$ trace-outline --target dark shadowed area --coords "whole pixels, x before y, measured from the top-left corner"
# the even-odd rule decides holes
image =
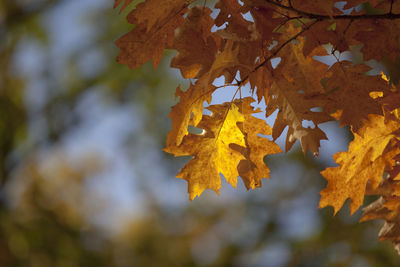
[[[263,188],[248,192],[241,182],[236,189],[224,182],[220,195],[207,191],[190,203],[188,198],[186,181],[173,178],[185,161],[162,152],[165,138],[171,126],[168,114],[174,102],[175,87],[182,83],[179,71],[169,68],[169,61],[174,52],[170,50],[156,71],[150,62],[133,71],[115,61],[118,51],[113,42],[132,27],[126,23],[127,9],[120,15],[112,8],[114,0],[1,0],[0,8],[0,266],[70,267],[85,266],[267,266],[275,267],[286,266],[400,266],[400,260],[390,242],[378,242],[377,237],[381,222],[358,223],[360,211],[350,217],[348,205],[334,217],[332,208],[318,209],[319,192],[326,184],[319,172],[327,166],[333,166],[332,154],[346,149],[350,138],[347,130],[328,123],[324,127],[330,140],[322,142],[320,158],[302,154],[298,144],[288,153],[265,157],[271,170],[271,179],[263,181]],[[214,101],[229,101],[226,97],[230,89],[226,88],[215,95]]]

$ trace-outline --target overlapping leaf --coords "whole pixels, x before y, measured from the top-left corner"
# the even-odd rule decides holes
[[[279,107],[279,112],[274,125],[272,134],[274,139],[278,138],[281,134],[286,126],[289,126],[286,142],[286,150],[290,149],[296,140],[300,140],[304,152],[309,150],[317,154],[321,138],[326,140],[326,136],[318,126],[319,124],[333,119],[324,111],[319,109],[327,100],[323,93],[323,88],[320,82],[325,76],[327,71],[327,66],[313,59],[314,54],[321,52],[316,50],[305,58],[302,52],[304,41],[300,38],[300,43],[289,45],[283,49],[284,57],[273,74],[274,80],[271,86],[267,103],[267,117],[271,114]],[[308,120],[314,122],[314,127],[303,127],[303,120]]]
[[[231,185],[236,186],[238,175],[242,178],[247,189],[261,187],[261,179],[269,177],[269,170],[264,161],[264,155],[281,152],[277,144],[259,135],[271,135],[276,140],[287,126],[286,150],[290,149],[296,140],[300,140],[304,152],[311,151],[317,154],[321,140],[327,137],[318,126],[334,117],[343,125],[350,125],[355,136],[347,152],[339,152],[333,157],[339,166],[326,169],[322,173],[328,182],[327,188],[321,191],[320,207],[333,206],[336,213],[349,198],[352,214],[362,203],[366,192],[383,197],[365,210],[364,219],[383,218],[386,222],[380,234],[380,240],[390,240],[400,249],[400,185],[400,167],[396,164],[400,159],[399,63],[400,55],[399,19],[400,5],[397,1],[370,1],[350,0],[345,2],[344,9],[351,8],[346,15],[334,5],[337,1],[285,0],[281,1],[263,0],[218,0],[214,8],[220,11],[213,20],[213,10],[205,6],[193,6],[191,0],[144,0],[128,16],[128,21],[136,27],[116,42],[121,49],[118,60],[134,69],[152,59],[155,67],[159,64],[164,48],[173,48],[178,52],[171,62],[171,66],[180,70],[183,77],[191,80],[189,88],[183,92],[179,86],[175,94],[179,101],[171,110],[172,130],[168,133],[165,151],[178,156],[189,156],[193,157],[180,171],[177,177],[187,180],[190,199],[193,199],[207,189],[219,192],[222,174]],[[212,93],[219,88],[212,82],[222,75],[225,79],[225,83],[241,87],[249,82],[258,102],[265,100],[267,117],[279,109],[272,131],[264,121],[252,115],[261,111],[251,108],[252,97],[208,107],[212,115],[203,115],[203,103],[211,100]],[[364,64],[353,65],[343,61],[335,54],[337,62],[330,68],[316,60],[314,56],[327,55],[324,44],[331,44],[333,51],[343,52],[352,49],[354,45],[360,45],[364,60],[374,59],[382,62],[389,77],[389,84],[378,76],[364,75],[371,69]],[[120,6],[123,11],[133,0],[115,0],[115,7]],[[203,134],[188,133],[189,125],[203,129]],[[270,61],[279,59],[281,63],[273,67]],[[388,172],[390,177],[382,181],[383,172]],[[305,126],[305,120],[314,126]],[[361,4],[363,8],[353,8]]]
[[[307,12],[321,14],[332,15],[338,12],[334,6],[335,0],[316,0],[312,1],[302,0],[292,0],[291,2],[292,6],[298,9],[302,10],[306,10]]]
[[[201,135],[193,134],[186,135],[179,147],[168,147],[164,150],[177,156],[185,156],[189,155],[193,156],[192,160],[183,167],[178,174],[176,178],[182,178],[188,181],[188,190],[191,201],[198,196],[206,189],[212,189],[218,193],[221,185],[220,173],[223,174],[228,182],[235,186],[237,181],[238,172],[236,167],[240,160],[245,158],[240,153],[230,148],[229,144],[234,143],[245,146],[243,134],[237,126],[237,122],[243,122],[244,116],[240,113],[237,104],[224,103],[224,104],[209,106],[208,109],[212,112],[211,116],[206,115],[198,125],[204,131]]]
[[[380,231],[378,235],[380,241],[387,240],[391,241],[399,254],[400,252],[400,186],[399,179],[390,176],[386,179],[374,190],[370,190],[370,194],[376,195],[380,195],[380,198],[373,202],[363,209],[363,213],[362,217],[360,221],[364,221],[376,219],[383,219],[385,222]]]
[[[347,199],[351,199],[350,207],[352,214],[362,205],[367,183],[369,180],[371,188],[376,189],[382,180],[383,174],[386,168],[394,165],[394,157],[400,153],[400,148],[396,147],[389,149],[389,144],[399,138],[398,133],[400,129],[400,122],[396,120],[385,121],[385,117],[372,114],[368,116],[369,119],[359,131],[359,134],[354,133],[354,139],[350,144],[348,152],[340,152],[334,155],[335,162],[340,166],[328,168],[321,173],[328,182],[327,188],[321,191],[320,207],[330,206],[334,207],[335,213],[339,210]]]
[[[252,100],[247,99],[207,107],[212,113],[212,115],[204,115],[197,127],[203,129],[203,134],[190,134],[184,137],[182,143],[178,146],[172,147],[168,147],[164,150],[177,156],[185,156],[189,155],[194,156],[180,171],[176,177],[188,180],[188,191],[191,200],[198,196],[206,189],[212,189],[218,193],[221,186],[221,181],[220,174],[223,174],[226,180],[236,188],[237,182],[237,178],[240,174],[247,187],[253,189],[260,186],[262,178],[269,177],[269,172],[262,158],[267,154],[279,153],[280,149],[276,144],[264,138],[257,136],[257,133],[266,134],[270,134],[270,128],[262,121],[251,116],[253,112],[250,104]]]
[[[215,87],[208,91],[203,90],[197,86],[191,84],[187,91],[182,91],[179,85],[176,90],[175,97],[180,97],[179,101],[176,105],[172,107],[169,116],[172,120],[172,130],[168,133],[166,142],[167,146],[175,146],[180,145],[184,136],[188,134],[188,125],[196,126],[200,121],[202,117],[203,109],[203,101],[211,102],[211,94]]]
[[[255,100],[252,98],[245,98],[240,106],[242,114],[244,115],[244,121],[237,123],[245,138],[245,146],[241,146],[238,144],[231,144],[230,147],[242,153],[245,158],[240,161],[238,167],[239,174],[243,181],[247,189],[254,189],[261,186],[261,178],[269,178],[269,169],[264,163],[264,156],[274,154],[281,152],[280,146],[266,138],[258,136],[259,134],[266,135],[272,135],[272,130],[268,124],[263,120],[254,117],[252,114],[262,112],[258,109],[254,111],[250,104]]]
[[[196,126],[201,119],[202,115],[202,105],[204,101],[210,102],[211,98],[211,94],[215,91],[216,87],[212,84],[215,78],[221,75],[225,75],[226,80],[233,79],[233,74],[226,70],[235,64],[238,50],[232,48],[233,42],[227,42],[223,51],[217,54],[211,66],[206,73],[205,73],[196,81],[195,86],[191,84],[189,89],[185,92],[181,91],[179,86],[176,93],[176,97],[180,96],[179,102],[173,107],[169,116],[172,118],[172,129],[167,138],[167,146],[174,145],[178,145],[181,143],[182,139],[187,133],[187,128],[189,125]]]
[[[195,7],[190,9],[184,24],[179,30],[175,40],[174,48],[179,52],[173,59],[170,67],[179,68],[184,78],[197,78],[209,71],[215,60],[219,46],[220,39],[219,36],[211,32],[211,29],[214,21],[210,15],[211,11],[209,8]]]

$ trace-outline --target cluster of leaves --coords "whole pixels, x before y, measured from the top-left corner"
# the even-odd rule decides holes
[[[348,125],[354,135],[348,151],[335,154],[334,158],[338,165],[321,172],[329,184],[321,193],[320,207],[333,206],[336,213],[349,198],[352,214],[362,205],[365,194],[381,195],[378,200],[366,208],[362,220],[381,218],[387,221],[380,233],[380,240],[389,239],[400,248],[400,117],[399,69],[400,65],[400,2],[381,0],[348,0],[340,7],[336,0],[218,0],[212,10],[202,0],[197,6],[194,0],[147,0],[137,5],[128,15],[128,22],[136,25],[133,30],[115,42],[121,50],[117,60],[133,69],[152,59],[155,68],[159,64],[164,48],[178,51],[170,66],[180,70],[183,77],[192,81],[186,92],[177,87],[176,94],[180,101],[171,109],[172,129],[168,135],[165,151],[178,156],[193,156],[176,177],[186,179],[191,200],[208,188],[218,192],[221,186],[220,173],[235,187],[239,175],[248,189],[261,186],[261,178],[269,178],[269,170],[263,161],[264,155],[282,152],[275,141],[288,126],[285,148],[287,152],[298,139],[304,153],[310,151],[318,156],[320,141],[328,138],[318,125],[325,122],[338,120],[341,126]],[[226,85],[237,87],[233,100],[244,85],[249,85],[254,97],[246,97],[207,107],[212,115],[204,115],[203,103],[211,101],[212,94],[217,90],[223,90]],[[251,106],[254,101],[266,103],[266,118],[278,110],[277,116],[272,128],[252,115],[262,111]],[[350,51],[359,46],[364,59],[357,64],[337,58],[338,52]],[[372,69],[367,65],[372,59],[383,64],[386,75],[365,74]],[[331,66],[318,61],[315,56],[336,56],[336,62]],[[115,5],[124,9],[134,0],[116,0]],[[222,76],[226,79],[224,86],[218,87],[213,84],[215,79]],[[189,125],[204,130],[201,134],[189,133]],[[303,121],[311,121],[315,127],[304,126]],[[278,57],[280,61],[276,67],[270,62]],[[272,141],[259,135],[272,135]]]

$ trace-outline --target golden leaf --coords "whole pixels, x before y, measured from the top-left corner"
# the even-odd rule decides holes
[[[244,135],[237,126],[237,122],[244,122],[244,116],[239,112],[239,108],[237,102],[234,103],[227,103],[206,107],[212,112],[211,116],[205,115],[197,127],[203,129],[203,134],[190,134],[184,137],[182,142],[179,147],[168,147],[164,150],[176,156],[185,156],[190,155],[194,157],[179,171],[177,178],[188,180],[188,189],[190,201],[207,189],[211,189],[218,193],[221,186],[221,181],[220,174],[221,172],[229,183],[236,187],[238,174],[237,165],[241,159],[245,159],[243,155],[229,147],[232,142],[245,147]]]
[[[180,145],[184,136],[188,134],[188,125],[196,126],[200,121],[202,117],[203,107],[203,102],[205,101],[210,102],[212,90],[208,92],[205,92],[200,88],[196,85],[191,84],[188,90],[184,92],[180,89],[179,85],[176,90],[175,96],[180,98],[179,102],[171,108],[171,111],[169,115],[172,119],[172,128],[167,137],[166,146],[176,146]]]
[[[261,186],[261,178],[269,178],[269,169],[264,162],[264,156],[272,154],[280,153],[281,151],[280,147],[275,143],[263,137],[260,137],[259,134],[266,135],[272,135],[272,128],[262,119],[255,118],[252,114],[262,112],[258,109],[254,111],[250,104],[255,101],[253,98],[248,97],[243,99],[243,101],[240,106],[244,117],[244,121],[237,123],[244,135],[246,144],[244,147],[237,144],[231,144],[231,148],[241,152],[246,157],[239,162],[238,168],[239,174],[243,181],[247,189],[254,189]]]
[[[330,206],[334,207],[335,213],[341,208],[347,198],[353,200],[350,204],[352,214],[362,205],[368,180],[372,188],[377,188],[382,180],[382,176],[387,166],[392,166],[394,157],[400,152],[400,148],[396,147],[387,151],[388,144],[397,138],[395,132],[400,129],[400,122],[391,120],[385,122],[385,117],[372,114],[368,116],[369,119],[359,131],[359,134],[354,133],[354,139],[350,144],[348,152],[340,152],[334,155],[334,160],[340,166],[328,168],[321,172],[328,182],[327,188],[321,191],[320,207]]]
[[[181,142],[183,137],[188,133],[187,128],[189,125],[196,126],[202,117],[202,106],[204,101],[211,102],[211,95],[217,88],[212,84],[215,78],[223,74],[225,75],[226,79],[233,79],[233,74],[227,72],[227,69],[236,63],[238,50],[233,48],[233,43],[229,41],[225,44],[225,49],[221,52],[217,54],[215,60],[209,70],[198,79],[194,85],[191,84],[189,89],[185,92],[181,92],[180,87],[177,88],[176,97],[180,96],[180,101],[173,107],[169,116],[172,118],[172,129],[167,138],[167,147],[173,145],[179,145]]]
[[[271,129],[263,120],[253,117],[252,114],[261,111],[252,109],[251,104],[254,100],[251,98],[245,98],[242,100],[237,100],[231,103],[227,103],[206,107],[212,112],[211,116],[205,115],[197,127],[203,129],[203,134],[190,134],[184,137],[182,143],[178,146],[172,146],[165,148],[166,152],[179,156],[190,155],[194,157],[178,172],[177,178],[182,178],[188,181],[188,188],[189,196],[191,200],[198,196],[206,189],[211,189],[218,193],[221,186],[221,181],[220,174],[223,174],[229,184],[235,187],[237,186],[237,177],[240,175],[247,189],[254,189],[261,186],[261,178],[269,178],[269,169],[265,164],[263,159],[266,154],[273,154],[281,152],[279,146],[275,143],[265,138],[258,136],[258,134],[271,135]]]

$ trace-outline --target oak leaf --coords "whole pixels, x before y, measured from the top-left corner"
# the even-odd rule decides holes
[[[189,197],[192,200],[206,189],[211,189],[218,193],[221,186],[221,182],[220,173],[224,175],[225,179],[231,184],[236,187],[238,174],[237,165],[244,157],[241,153],[232,149],[229,145],[234,143],[245,147],[244,135],[238,127],[236,123],[244,121],[244,116],[239,111],[238,103],[225,103],[218,105],[213,105],[206,108],[212,112],[212,115],[204,115],[197,127],[203,129],[203,134],[190,134],[184,137],[182,143],[177,147],[166,147],[165,151],[176,156],[194,156],[178,173],[177,178],[181,178],[187,180]]]
[[[260,109],[253,110],[250,104],[256,100],[249,97],[244,99],[240,106],[242,114],[244,115],[244,121],[237,123],[245,138],[245,146],[241,146],[237,144],[231,144],[230,147],[242,153],[245,158],[240,161],[238,167],[239,174],[243,181],[247,189],[254,189],[261,186],[261,178],[270,178],[269,169],[264,162],[264,156],[279,153],[281,152],[280,147],[275,143],[264,137],[259,136],[259,134],[266,136],[272,134],[272,129],[264,120],[254,117],[253,114],[262,112]]]
[[[387,151],[387,147],[392,141],[397,139],[396,131],[400,131],[400,121],[385,121],[385,117],[377,115],[370,114],[367,121],[359,131],[360,134],[354,133],[354,139],[350,144],[348,152],[340,152],[334,155],[334,160],[340,166],[328,168],[321,173],[328,182],[327,186],[321,193],[320,207],[325,207],[329,205],[334,207],[335,214],[341,208],[347,198],[352,200],[350,204],[352,214],[362,205],[367,183],[370,180],[370,184],[373,189],[377,188],[382,180],[382,176],[386,168],[393,165],[394,157],[400,153],[400,148],[397,147]]]
[[[397,23],[394,24],[392,20],[373,20],[367,21],[359,22],[360,26],[357,26],[362,29],[353,37],[364,45],[361,50],[364,56],[364,60],[374,59],[379,61],[386,57],[393,61],[400,55],[400,37],[398,34],[400,31],[400,25]],[[378,41],[370,41],[372,40],[380,40]]]
[[[310,151],[317,155],[321,141],[327,137],[319,125],[335,118],[342,126],[349,125],[355,137],[347,152],[337,153],[334,158],[338,165],[322,172],[329,184],[321,193],[320,207],[333,206],[336,213],[349,197],[352,214],[361,205],[366,193],[379,195],[382,199],[365,210],[363,219],[383,218],[386,222],[379,236],[392,241],[400,249],[400,187],[397,183],[400,179],[400,138],[399,82],[400,48],[400,3],[393,1],[372,0],[368,1],[352,0],[344,2],[344,11],[338,9],[336,0],[246,0],[220,0],[200,6],[192,5],[193,0],[144,0],[127,16],[128,22],[135,25],[133,30],[115,42],[121,49],[117,60],[133,69],[151,60],[155,68],[160,62],[164,49],[175,49],[177,53],[170,66],[179,69],[184,79],[192,79],[186,92],[178,86],[175,96],[180,100],[171,108],[172,130],[168,133],[165,151],[178,156],[192,156],[191,160],[181,169],[177,177],[188,181],[189,198],[193,199],[208,188],[218,192],[221,186],[221,174],[235,187],[239,175],[248,189],[260,188],[262,179],[269,177],[269,170],[264,161],[265,155],[279,153],[281,148],[264,136],[270,134],[275,141],[287,126],[286,150],[290,149],[297,139],[301,142],[303,152]],[[203,115],[204,101],[209,103],[216,89],[223,90],[226,85],[238,87],[233,99],[240,93],[240,99],[207,107],[213,114]],[[241,92],[247,83],[258,102],[264,102],[266,118],[278,110],[273,129],[269,127],[264,120],[255,118],[253,114],[262,112],[252,107],[253,98],[241,98]],[[387,77],[385,81],[378,75],[367,75],[372,59],[380,62]],[[346,52],[355,51],[357,65],[341,60],[339,52]],[[316,56],[329,56],[337,60],[331,67],[318,61]],[[114,6],[123,11],[134,0],[115,0]],[[202,134],[189,133],[190,126],[202,129]],[[218,77],[225,77],[224,84],[213,84]],[[328,52],[326,44],[332,47]],[[389,177],[383,178],[385,172]]]
[[[221,179],[219,173],[223,174],[228,183],[235,187],[237,186],[237,177],[240,175],[247,189],[254,189],[261,186],[261,178],[269,178],[269,170],[263,160],[265,155],[279,153],[280,149],[277,144],[263,137],[258,136],[258,134],[271,135],[271,128],[262,120],[254,117],[251,115],[261,111],[252,109],[251,104],[254,100],[250,98],[244,98],[244,99],[218,105],[214,105],[207,107],[212,113],[212,115],[204,115],[201,122],[196,127],[203,129],[203,134],[190,134],[184,137],[182,143],[178,146],[164,148],[167,152],[179,156],[190,155],[194,157],[178,172],[177,178],[182,178],[188,181],[188,188],[189,196],[191,200],[198,196],[206,189],[212,189],[218,193],[221,186]]]
[[[314,50],[314,52],[305,57],[302,51],[304,42],[301,38],[300,43],[288,45],[283,51],[286,55],[276,69],[269,76],[275,79],[268,91],[266,116],[270,116],[276,109],[280,109],[274,124],[272,136],[275,140],[281,135],[285,127],[289,125],[286,141],[286,152],[290,149],[296,140],[300,140],[304,152],[309,150],[317,155],[319,144],[321,139],[327,139],[326,136],[318,126],[318,124],[332,120],[328,113],[322,110],[318,110],[327,100],[323,93],[323,88],[320,82],[326,75],[326,65],[316,61],[313,56],[320,53],[319,49]],[[308,120],[314,122],[314,127],[303,127],[303,120]]]
[[[386,92],[389,87],[386,81],[385,81],[379,76],[368,76],[364,74],[372,68],[362,64],[352,66],[350,62],[342,61],[334,64],[330,69],[332,76],[326,81],[326,93],[329,100],[323,107],[329,113],[339,110],[343,111],[340,118],[341,125],[350,125],[353,131],[357,131],[363,126],[363,122],[367,119],[368,114],[376,114],[383,115],[382,106],[379,104],[377,99],[373,99],[370,95],[370,93],[375,91]]]
[[[172,146],[176,146],[180,145],[184,136],[188,134],[188,125],[195,126],[201,121],[203,110],[203,102],[205,101],[210,102],[212,90],[208,91],[204,91],[196,85],[190,84],[190,88],[186,91],[182,91],[179,85],[176,90],[175,97],[181,97],[178,103],[172,107],[169,116],[172,120],[172,129],[168,134],[166,143],[167,147]]]
[[[213,25],[214,21],[210,15],[212,11],[208,8],[204,8],[196,6],[189,11],[184,24],[179,30],[174,42],[174,46],[178,53],[171,61],[171,67],[179,68],[184,78],[197,78],[209,71],[215,59],[219,45],[220,39],[218,35],[211,33],[211,29]]]
[[[378,235],[380,241],[387,240],[391,241],[399,254],[400,252],[400,185],[399,181],[390,176],[387,179],[383,180],[379,187],[374,190],[371,189],[369,193],[373,195],[380,195],[380,198],[373,202],[363,209],[363,213],[360,222],[364,221],[376,219],[383,219],[385,222],[380,231]]]
[[[133,69],[138,67],[152,59],[154,67],[157,67],[162,57],[163,49],[172,47],[174,38],[175,29],[182,25],[184,21],[183,17],[186,7],[186,0],[171,0],[161,1],[161,5],[159,0],[147,0],[137,5],[136,9],[129,14],[127,18],[129,23],[136,25],[134,29],[117,40],[116,44],[121,50],[117,58],[118,62],[125,64]],[[158,17],[153,13],[157,10]]]
[[[229,68],[237,63],[238,48],[233,49],[233,42],[229,41],[226,43],[223,51],[216,54],[215,59],[207,72],[202,75],[196,82],[194,86],[191,84],[189,89],[183,94],[179,86],[176,92],[176,97],[180,96],[180,101],[173,107],[169,116],[172,118],[172,129],[167,138],[167,146],[174,145],[179,145],[181,142],[183,137],[188,133],[187,128],[189,125],[196,126],[202,117],[202,105],[204,101],[211,102],[211,94],[218,88],[211,83],[218,77],[224,75],[226,81],[231,82],[234,77],[234,73],[229,72]],[[182,67],[185,73],[185,65],[182,65]]]

